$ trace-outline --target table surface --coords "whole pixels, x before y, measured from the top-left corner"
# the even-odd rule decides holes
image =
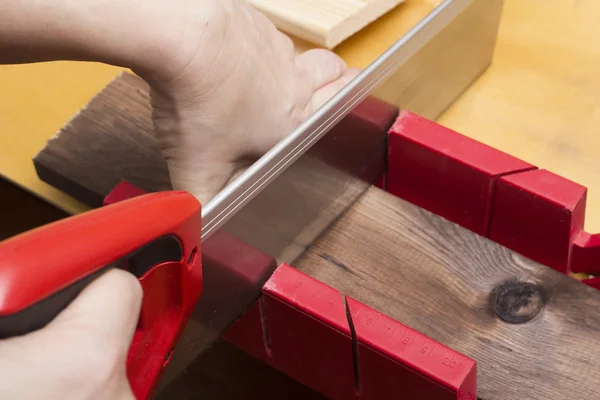
[[[589,232],[600,232],[600,45],[595,44],[600,31],[596,18],[600,11],[600,3],[596,0],[506,0],[493,64],[489,69],[438,121],[444,125],[588,187],[588,205],[586,227]],[[79,212],[87,209],[83,205],[40,181],[35,173],[31,159],[59,129],[103,87],[120,72],[119,68],[93,63],[53,62],[40,64],[0,67],[0,173],[69,212]],[[438,4],[441,0],[408,0],[396,9],[342,44],[335,50],[351,66],[363,68]]]

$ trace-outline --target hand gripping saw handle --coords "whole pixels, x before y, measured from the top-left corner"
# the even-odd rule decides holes
[[[42,328],[56,317],[78,294],[87,285],[104,272],[112,268],[126,269],[138,277],[143,289],[143,299],[140,317],[127,359],[128,378],[137,399],[149,398],[168,362],[174,346],[191,314],[202,290],[201,242],[201,206],[197,199],[188,193],[179,191],[168,191],[140,196],[61,220],[21,234],[0,243],[0,338],[15,337]]]

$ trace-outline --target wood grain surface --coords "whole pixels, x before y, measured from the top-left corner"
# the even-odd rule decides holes
[[[247,0],[251,5],[266,15],[275,25],[279,29],[287,34],[292,35],[307,41],[316,46],[320,46],[332,49],[357,32],[400,4],[404,0],[340,0],[334,1],[312,0]]]
[[[34,163],[40,177],[58,187],[89,206],[96,207],[102,205],[103,198],[123,179],[147,191],[169,190],[171,186],[166,162],[161,156],[157,141],[154,136],[149,101],[148,87],[143,80],[129,73],[122,73],[119,78],[112,81],[102,92],[95,96],[76,118],[71,119],[34,159]],[[146,170],[149,165],[154,166],[154,171]],[[95,171],[93,179],[90,179],[90,171]]]
[[[487,400],[526,399],[530,400],[597,399],[600,395],[600,292],[551,269],[528,260],[501,246],[376,188],[371,188],[294,266],[323,282],[430,337],[478,361],[478,376],[479,398]],[[533,283],[533,291],[540,296],[536,299],[530,292],[522,299],[529,299],[512,310],[517,317],[526,315],[535,304],[541,306],[539,313],[530,321],[520,324],[506,323],[494,312],[497,288],[507,282]]]

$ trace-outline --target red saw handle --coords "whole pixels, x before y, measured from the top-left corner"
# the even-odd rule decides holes
[[[171,191],[140,196],[87,212],[29,231],[0,243],[0,338],[18,336],[42,328],[66,308],[84,287],[109,268],[124,268],[139,277],[144,293],[141,313],[136,332],[129,351],[127,366],[129,380],[137,399],[145,399],[150,396],[169,360],[173,347],[187,322],[200,295],[202,287],[202,272],[200,252],[201,226],[201,206],[195,197],[185,192]]]

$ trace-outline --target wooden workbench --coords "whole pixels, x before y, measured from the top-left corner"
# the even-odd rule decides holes
[[[600,232],[600,73],[600,49],[595,40],[600,33],[600,27],[595,20],[600,11],[600,2],[593,0],[506,0],[493,66],[438,120],[443,124],[495,147],[589,187],[586,229],[592,232]],[[36,176],[31,159],[44,145],[48,139],[121,70],[100,64],[61,62],[32,65],[0,67],[0,173],[70,212],[83,211],[84,206],[42,182]],[[408,0],[396,9],[339,46],[336,51],[350,66],[364,67],[438,4],[440,0]]]

